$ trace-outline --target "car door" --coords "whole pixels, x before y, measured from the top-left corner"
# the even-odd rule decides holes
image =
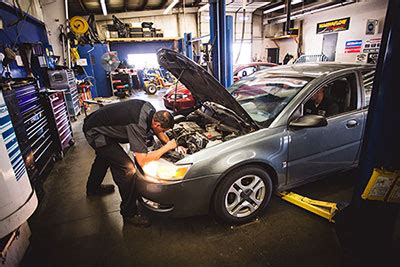
[[[310,178],[338,170],[347,168],[352,166],[356,160],[362,137],[365,119],[365,115],[361,107],[361,98],[359,81],[355,73],[349,73],[329,81],[314,90],[302,103],[298,108],[301,116],[304,112],[304,105],[317,91],[324,87],[328,96],[332,98],[340,107],[337,114],[326,117],[328,123],[327,126],[315,128],[288,129],[289,150],[288,155],[288,184],[294,184],[301,183]],[[339,95],[337,91],[343,91],[347,94],[342,95],[343,99],[335,99],[334,96]]]

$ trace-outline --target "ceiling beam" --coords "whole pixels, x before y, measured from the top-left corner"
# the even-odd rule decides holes
[[[134,18],[143,17],[163,16],[163,11],[162,9],[160,10],[155,10],[135,11],[131,11],[120,13],[115,13],[115,15],[120,19]],[[112,20],[112,16],[110,14],[106,16],[98,14],[95,17],[97,22],[98,21],[110,21]],[[185,11],[187,14],[191,14],[196,13],[197,15],[198,8],[196,7],[192,7],[190,8],[186,8]],[[182,13],[182,10],[173,10],[170,14],[175,14]]]

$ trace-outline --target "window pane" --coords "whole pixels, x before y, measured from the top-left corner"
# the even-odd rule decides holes
[[[284,77],[268,76],[259,77],[258,75],[253,75],[243,79],[231,86],[228,90],[231,94],[247,112],[254,121],[263,127],[268,127],[270,124],[279,114],[297,93],[309,82],[310,78],[303,77],[299,78]]]
[[[329,117],[354,110],[357,108],[357,98],[356,81],[355,76],[352,74],[337,79],[321,87],[305,104],[305,114],[312,114],[324,116]]]
[[[128,54],[128,64],[134,66],[134,68],[138,69],[151,68],[158,68],[159,66],[157,58],[157,55],[154,53],[146,53],[142,54]]]

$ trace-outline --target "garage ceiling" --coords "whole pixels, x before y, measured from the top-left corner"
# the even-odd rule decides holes
[[[118,13],[132,11],[157,10],[166,8],[174,0],[105,0],[106,5],[108,13]],[[99,15],[103,14],[100,3],[100,0],[68,0],[69,16],[94,14]],[[194,7],[199,6],[200,0],[185,0],[185,7]],[[182,1],[176,6],[177,7],[182,7]]]
[[[271,1],[251,0],[247,0],[245,4],[246,13],[247,12],[253,13],[256,9],[269,5],[272,2],[277,2],[275,1]],[[243,11],[243,0],[227,0],[226,3],[226,12],[236,12]]]
[[[226,12],[238,12],[243,11],[243,2],[245,2],[246,12],[252,13],[257,10],[260,10],[264,12],[264,18],[268,20],[273,20],[286,14],[285,0],[271,0],[267,1],[261,0],[226,0]],[[164,9],[175,0],[105,0],[108,13],[118,13],[132,11],[157,10]],[[354,2],[356,0],[292,0],[292,14],[296,13],[298,14],[321,8]],[[92,14],[101,15],[102,11],[101,7],[100,0],[68,0],[69,13],[70,17],[77,15],[85,15]],[[184,2],[186,7],[200,7],[208,3],[208,0],[180,0],[176,7],[182,7]]]
[[[308,14],[317,13],[317,12],[329,9],[354,3],[357,1],[355,0],[292,0],[291,15],[291,19],[296,19]],[[264,16],[264,24],[278,23],[286,21],[286,10],[285,1],[276,1],[275,2],[265,6],[262,8]]]

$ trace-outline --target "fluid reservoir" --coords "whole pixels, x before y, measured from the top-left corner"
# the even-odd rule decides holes
[[[30,183],[21,153],[7,107],[5,104],[2,91],[0,91],[0,239],[12,232],[28,219],[36,209],[38,202],[36,195]]]

